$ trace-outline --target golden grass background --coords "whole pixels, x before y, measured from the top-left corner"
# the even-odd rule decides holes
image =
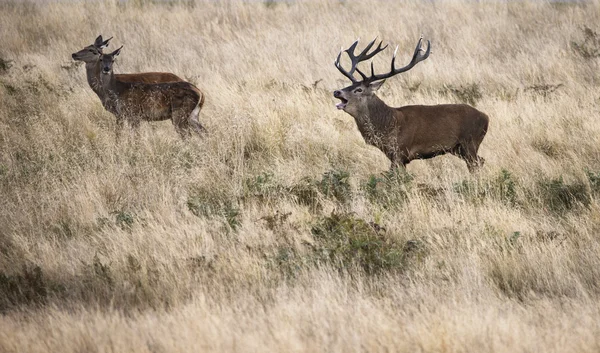
[[[195,2],[167,3],[109,1],[61,3],[0,2],[0,352],[362,352],[366,351],[435,352],[597,352],[600,348],[600,159],[600,47],[600,3],[417,1]],[[350,116],[335,109],[332,91],[348,84],[332,64],[340,48],[360,37],[363,44],[375,36],[399,48],[399,61],[408,62],[420,34],[432,41],[433,55],[408,73],[389,79],[378,94],[391,106],[469,101],[490,116],[490,128],[479,152],[488,162],[478,174],[470,176],[463,161],[451,156],[410,163],[407,175],[386,173],[390,164],[380,151],[365,144]],[[71,63],[70,54],[92,43],[96,35],[114,36],[109,49],[125,45],[115,65],[117,72],[168,71],[187,78],[207,94],[206,105],[199,115],[210,136],[181,141],[169,122],[147,123],[115,142],[115,118],[106,112],[86,82],[84,66]],[[386,69],[392,54],[391,47],[376,58],[376,68]]]

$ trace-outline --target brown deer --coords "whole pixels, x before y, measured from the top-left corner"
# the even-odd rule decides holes
[[[109,109],[105,104],[108,100],[105,92],[101,86],[101,60],[102,50],[107,47],[112,37],[104,41],[101,35],[96,38],[93,44],[88,46],[77,52],[72,54],[72,58],[77,61],[81,61],[85,63],[87,80],[90,87],[98,96],[107,110]],[[144,72],[146,73],[126,74],[114,74],[115,80],[124,83],[133,83],[137,82],[146,83],[186,82],[176,75],[171,73],[159,72]],[[195,115],[197,119],[198,114],[204,103],[204,95],[199,90],[201,98]],[[122,127],[123,120],[117,120],[118,130]]]
[[[86,74],[88,83],[94,92],[98,95],[102,94],[100,87],[100,57],[102,54],[102,50],[107,47],[112,37],[104,41],[101,35],[98,36],[93,44],[88,46],[77,52],[72,54],[72,58],[77,61],[83,61],[86,65]],[[115,74],[117,80],[125,82],[141,82],[152,83],[185,81],[173,73],[155,72],[144,72],[146,73],[126,74]]]
[[[189,134],[190,129],[199,134],[207,130],[198,122],[198,115],[203,103],[203,97],[202,92],[190,83],[185,81],[160,83],[129,82],[118,80],[113,71],[114,58],[118,56],[123,46],[109,54],[100,55],[101,66],[100,83],[104,95],[103,104],[105,108],[116,116],[118,125],[122,125],[124,120],[128,121],[133,128],[137,127],[141,120],[152,121],[171,120],[177,131],[183,138]]]
[[[399,166],[405,167],[413,159],[425,159],[448,153],[456,155],[465,161],[470,172],[473,172],[484,163],[484,159],[477,155],[478,149],[487,131],[489,119],[487,115],[470,106],[462,104],[449,104],[429,106],[421,105],[404,106],[395,108],[389,106],[376,96],[375,92],[381,87],[387,78],[409,70],[429,56],[431,47],[429,40],[425,51],[422,47],[422,37],[418,42],[411,62],[404,67],[396,68],[395,63],[397,48],[391,61],[391,69],[389,73],[375,74],[372,62],[370,76],[366,76],[358,67],[359,63],[370,59],[388,46],[382,47],[382,41],[370,52],[375,43],[376,39],[369,43],[363,51],[355,55],[358,40],[345,50],[351,61],[351,68],[347,71],[340,65],[341,50],[334,64],[342,74],[352,81],[351,85],[333,93],[334,97],[342,101],[335,106],[353,116],[360,132],[366,142],[380,149],[392,161],[392,168]],[[357,80],[354,76],[355,71],[361,76],[362,80]]]

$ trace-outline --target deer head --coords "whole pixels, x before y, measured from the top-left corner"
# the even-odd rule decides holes
[[[101,73],[104,75],[108,75],[112,74],[113,70],[113,66],[115,59],[116,56],[118,56],[123,46],[122,46],[111,53],[107,54],[102,54],[100,58],[101,62]]]
[[[104,41],[101,35],[96,38],[96,39],[92,45],[87,46],[81,50],[77,52],[72,54],[72,58],[77,61],[82,61],[86,63],[97,63],[99,59],[102,54],[102,49],[108,46],[108,42],[112,39],[112,37]]]
[[[388,47],[382,45],[381,40],[376,48],[369,52],[373,47],[376,41],[376,38],[368,44],[363,51],[356,55],[355,50],[358,44],[358,40],[353,43],[349,48],[345,50],[351,61],[351,68],[347,72],[341,65],[340,61],[342,54],[341,50],[334,64],[338,70],[352,82],[352,85],[334,92],[334,97],[342,101],[336,105],[337,108],[346,112],[355,117],[361,113],[371,99],[375,96],[374,93],[382,86],[386,79],[398,74],[409,70],[419,62],[424,60],[430,55],[430,42],[427,41],[427,50],[422,49],[422,38],[420,38],[417,45],[411,62],[406,66],[399,68],[395,68],[395,61],[398,48],[397,46],[391,62],[391,68],[390,72],[383,74],[375,74],[373,63],[371,61],[371,72],[370,76],[365,75],[358,67],[359,63],[370,59]],[[357,80],[354,75],[356,71],[361,76],[362,80]]]

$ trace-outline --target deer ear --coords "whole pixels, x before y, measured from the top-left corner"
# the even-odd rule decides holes
[[[120,52],[123,47],[122,45],[121,47],[117,49],[113,52],[110,55],[114,57],[118,56]]]
[[[369,87],[370,87],[372,91],[377,91],[385,82],[385,80],[380,80],[382,81],[377,81],[370,84]]]
[[[94,45],[99,48],[100,48],[103,42],[102,36],[100,34],[95,40]]]
[[[110,37],[110,38],[104,41],[101,41],[101,42],[100,46],[97,47],[100,49],[102,49],[107,47],[109,42],[113,37]]]

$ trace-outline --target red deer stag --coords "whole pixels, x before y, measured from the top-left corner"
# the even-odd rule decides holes
[[[422,49],[422,37],[418,42],[411,62],[404,67],[396,68],[395,63],[397,48],[391,61],[390,73],[376,74],[371,62],[371,75],[367,76],[357,67],[359,63],[370,59],[388,46],[382,47],[382,41],[370,52],[376,40],[369,43],[363,51],[356,55],[355,51],[358,40],[345,50],[351,61],[351,68],[347,72],[340,63],[341,50],[335,62],[336,68],[345,76],[352,81],[352,85],[334,92],[334,97],[342,101],[335,106],[353,116],[360,132],[366,142],[380,149],[392,161],[392,168],[399,166],[405,167],[413,159],[425,159],[444,154],[449,152],[461,158],[465,161],[470,172],[473,172],[484,163],[484,159],[477,155],[478,149],[487,131],[489,119],[487,115],[470,106],[462,104],[449,104],[429,106],[421,105],[404,106],[396,108],[390,107],[375,95],[375,91],[379,89],[387,78],[409,70],[429,56],[431,43],[427,40],[427,50]],[[359,81],[353,76],[356,71],[363,79]]]
[[[198,114],[203,102],[203,95],[195,86],[188,82],[182,81],[178,82],[158,83],[126,82],[118,80],[113,71],[114,58],[120,53],[122,47],[109,54],[101,54],[101,66],[100,83],[105,96],[103,103],[107,110],[116,115],[118,125],[122,125],[124,120],[128,121],[133,128],[137,127],[141,120],[152,121],[171,120],[179,134],[183,137],[189,134],[190,128],[199,135],[207,130],[198,122]]]

